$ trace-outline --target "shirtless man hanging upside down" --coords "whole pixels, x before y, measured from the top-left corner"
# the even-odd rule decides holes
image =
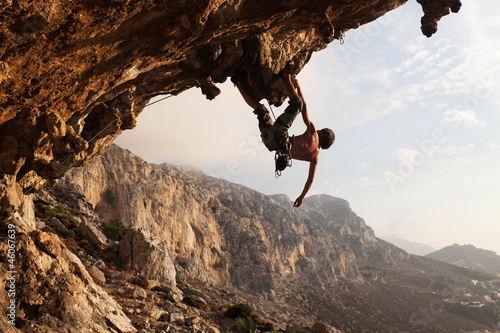
[[[233,78],[233,81],[239,90],[242,96],[248,105],[253,108],[259,122],[259,127],[263,142],[270,151],[276,151],[288,155],[293,159],[310,162],[308,177],[302,192],[298,198],[294,201],[294,207],[299,207],[310,188],[313,182],[317,166],[320,149],[328,149],[333,143],[335,139],[335,135],[331,129],[325,128],[321,130],[317,130],[309,118],[306,105],[298,81],[288,73],[284,73],[283,77],[287,94],[289,98],[289,104],[282,115],[280,115],[274,123],[267,108],[252,96],[247,90],[243,81]],[[296,117],[301,112],[303,121],[307,128],[305,132],[298,136],[289,137],[288,131]]]

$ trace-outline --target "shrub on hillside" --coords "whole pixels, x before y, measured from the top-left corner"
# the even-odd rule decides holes
[[[246,303],[241,303],[231,306],[226,312],[226,316],[232,319],[243,318],[252,317],[253,313],[253,308],[252,310],[251,306]]]
[[[250,317],[245,318],[242,318],[238,317],[234,322],[233,327],[233,331],[237,333],[249,333],[253,331],[253,326],[254,326],[252,321]]]
[[[51,207],[45,202],[42,200],[38,200],[40,201],[35,202],[35,206],[36,210],[35,216],[41,218],[46,219],[50,219],[54,217],[58,219],[67,229],[73,229],[77,227],[79,223],[71,213],[63,206]]]
[[[113,240],[119,241],[120,240],[124,237],[126,233],[127,233],[133,230],[132,229],[124,225],[120,218],[117,217],[112,219],[107,223],[104,223],[102,227],[102,232],[109,238]]]
[[[225,316],[234,319],[233,327],[233,331],[239,333],[245,333],[254,332],[256,329],[261,332],[270,332],[274,331],[274,325],[271,323],[264,320],[255,314],[251,306],[245,303],[241,303],[229,307],[225,313]]]

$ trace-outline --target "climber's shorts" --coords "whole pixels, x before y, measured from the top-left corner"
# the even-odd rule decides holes
[[[262,141],[270,151],[280,151],[284,153],[288,151],[287,143],[291,143],[289,137],[288,131],[296,117],[301,111],[303,107],[303,103],[299,96],[293,99],[289,100],[289,104],[283,113],[277,119],[274,123],[266,107],[261,104],[254,111],[258,118]]]

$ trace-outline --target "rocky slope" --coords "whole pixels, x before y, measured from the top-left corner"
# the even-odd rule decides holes
[[[108,327],[123,333],[135,331],[130,320],[122,311],[121,307],[92,277],[91,270],[87,270],[81,259],[75,255],[76,243],[64,233],[68,231],[58,219],[51,221],[65,230],[60,230],[61,237],[54,236],[54,229],[45,230],[45,223],[35,217],[35,208],[30,197],[25,203],[22,211],[0,225],[1,240],[0,245],[0,269],[1,279],[6,287],[1,289],[0,294],[1,307],[9,316],[8,321],[25,332],[76,332],[82,330],[90,332],[109,332]],[[18,332],[10,326],[6,332]],[[15,305],[9,309],[10,303]]]
[[[31,196],[8,223],[16,226],[18,247],[15,266],[21,272],[16,281],[17,326],[25,332],[248,332],[253,325],[261,331],[280,330],[288,333],[361,332],[456,332],[460,330],[490,332],[500,319],[497,300],[491,298],[492,293],[500,291],[500,281],[494,276],[411,255],[375,237],[373,231],[351,209],[345,200],[324,195],[307,198],[300,209],[293,208],[285,195],[266,196],[245,187],[207,176],[195,168],[151,164],[116,146],[111,146],[103,155],[84,167],[73,170],[57,183]],[[8,269],[8,243],[1,241],[0,268],[5,282]],[[233,316],[230,304],[250,304],[254,315]],[[0,305],[4,310],[10,300],[5,288],[0,289]],[[9,225],[1,224],[2,241],[8,237]],[[135,231],[130,231],[118,222],[123,222]]]
[[[283,102],[283,86],[279,74],[291,59],[294,64],[290,70],[299,72],[313,52],[321,50],[348,30],[374,20],[402,4],[407,0],[386,0],[354,1],[332,0],[265,1],[257,0],[227,1],[121,0],[94,2],[90,1],[44,0],[26,1],[8,0],[0,3],[0,201],[1,217],[7,217],[19,208],[26,194],[39,187],[45,180],[58,178],[70,168],[85,164],[104,151],[122,131],[135,127],[136,118],[153,96],[164,94],[176,95],[196,85],[210,100],[220,92],[215,83],[224,82],[229,75],[245,75],[254,94],[275,104]],[[460,0],[418,0],[423,9],[422,30],[427,37],[436,31],[438,19],[460,8]]]

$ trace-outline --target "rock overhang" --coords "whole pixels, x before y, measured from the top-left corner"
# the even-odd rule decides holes
[[[323,49],[331,42],[342,37],[345,32],[372,21],[403,4],[406,0],[339,1],[305,0],[272,2],[257,0],[235,1],[208,0],[204,1],[110,1],[97,4],[84,1],[55,1],[40,0],[31,2],[9,1],[0,6],[1,29],[0,50],[0,199],[1,215],[5,217],[17,210],[23,200],[23,195],[34,191],[47,180],[61,177],[67,170],[85,164],[103,152],[123,130],[135,128],[136,119],[152,97],[163,94],[175,95],[196,86],[210,99],[215,98],[220,92],[216,85],[235,75],[245,75],[253,94],[276,105],[282,104],[285,96],[280,74],[289,62],[293,62],[292,72],[299,72],[308,61],[312,53]],[[436,31],[438,19],[452,11],[460,9],[460,0],[417,0],[423,7],[422,31],[427,37]]]

